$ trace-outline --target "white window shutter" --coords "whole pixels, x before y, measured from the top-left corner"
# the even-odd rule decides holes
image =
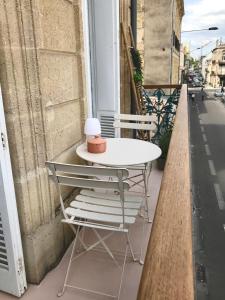
[[[23,294],[27,286],[25,272],[22,247],[18,217],[16,202],[10,158],[7,137],[1,91],[0,88],[0,132],[1,136],[0,143],[0,290],[19,297]]]

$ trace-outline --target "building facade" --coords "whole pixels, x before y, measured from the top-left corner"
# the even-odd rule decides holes
[[[202,75],[204,80],[206,84],[209,84],[210,82],[211,71],[212,61],[212,52],[210,52],[210,53],[202,58]]]
[[[181,28],[181,23],[184,12],[184,4],[183,0],[150,0],[152,1],[145,0],[144,3],[144,76],[145,84],[178,84],[180,77],[180,50]]]
[[[221,86],[225,86],[225,44],[220,44],[222,45],[218,45],[212,52],[212,58],[209,66],[208,69],[210,76],[210,85],[213,87],[217,88]]]
[[[54,160],[59,162],[76,163],[80,162],[75,153],[75,147],[82,142],[84,122],[89,112],[87,72],[87,65],[84,38],[84,21],[83,0],[27,0],[23,1],[3,0],[0,4],[0,78],[11,159],[23,247],[27,277],[29,282],[38,283],[51,268],[55,266],[64,253],[72,238],[70,230],[63,226],[60,221],[62,216],[59,210],[59,200],[53,184],[49,180],[45,164],[46,160]],[[121,100],[119,104],[121,112],[130,112],[130,76],[127,63],[125,45],[121,41],[119,57],[120,81],[119,91]],[[130,1],[118,1],[119,12],[117,22],[120,29],[120,21],[124,24],[128,35],[128,27],[130,23]],[[65,198],[71,194],[71,190],[64,190]],[[107,3],[114,6],[114,0]],[[110,68],[107,64],[100,65]]]

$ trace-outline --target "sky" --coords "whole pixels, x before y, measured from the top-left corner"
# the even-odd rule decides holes
[[[202,48],[202,55],[207,55],[216,45],[216,41],[221,39],[225,42],[225,0],[184,0],[185,10],[185,15],[183,18],[182,27],[182,31],[187,30],[200,29],[212,27],[217,27],[220,29],[216,31],[206,31],[186,33],[182,33],[182,43],[190,45],[191,55],[196,58],[199,58],[201,54],[201,50],[191,51],[204,45],[209,44]]]

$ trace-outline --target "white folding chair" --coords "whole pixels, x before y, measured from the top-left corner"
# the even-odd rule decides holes
[[[149,133],[149,141],[150,141],[156,130],[156,116],[148,115],[141,115],[121,114],[116,114],[115,116],[114,127],[120,129],[129,129],[133,131],[135,130],[139,130],[148,131]],[[152,222],[151,221],[149,217],[148,196],[149,197],[147,184],[149,179],[149,178],[151,171],[152,165],[149,161],[149,163],[139,165],[131,166],[126,166],[127,169],[132,170],[137,170],[141,172],[128,178],[133,183],[131,187],[132,187],[141,183],[141,182],[145,182],[144,183],[145,203],[147,212],[147,216],[148,222]],[[139,177],[142,176],[142,179],[138,181],[133,180]]]
[[[51,172],[51,177],[55,182],[60,198],[60,202],[64,218],[62,222],[69,224],[75,233],[75,237],[69,262],[62,290],[57,296],[62,296],[66,287],[69,287],[105,296],[120,298],[121,289],[128,249],[130,250],[133,260],[136,261],[129,237],[129,228],[131,224],[134,224],[143,199],[144,198],[136,195],[125,195],[124,191],[129,189],[129,184],[125,181],[129,174],[127,169],[118,168],[99,167],[64,164],[53,162],[45,163]],[[80,288],[80,287],[68,284],[68,277],[72,261],[91,250],[98,245],[101,245],[113,261],[121,270],[121,276],[118,293],[116,296],[93,290]],[[126,239],[126,247],[124,255],[122,269],[117,260],[105,242],[114,232],[123,233]],[[61,186],[66,186],[82,188],[79,195],[71,202],[69,206],[65,208],[62,196]],[[98,241],[91,245],[86,245],[80,235],[80,229],[88,227],[92,229],[95,236],[97,237]],[[82,252],[74,256],[78,240],[80,241],[84,249]],[[98,233],[98,230],[106,230],[110,233],[103,237]],[[112,181],[95,179],[100,176],[104,178],[113,177]],[[117,190],[117,194],[113,193]],[[99,190],[96,193],[95,189]]]

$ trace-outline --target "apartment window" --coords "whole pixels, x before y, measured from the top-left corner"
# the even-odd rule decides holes
[[[175,32],[173,30],[173,45],[178,52],[180,51],[180,42]]]
[[[222,60],[225,61],[225,51],[223,51],[222,56]]]

